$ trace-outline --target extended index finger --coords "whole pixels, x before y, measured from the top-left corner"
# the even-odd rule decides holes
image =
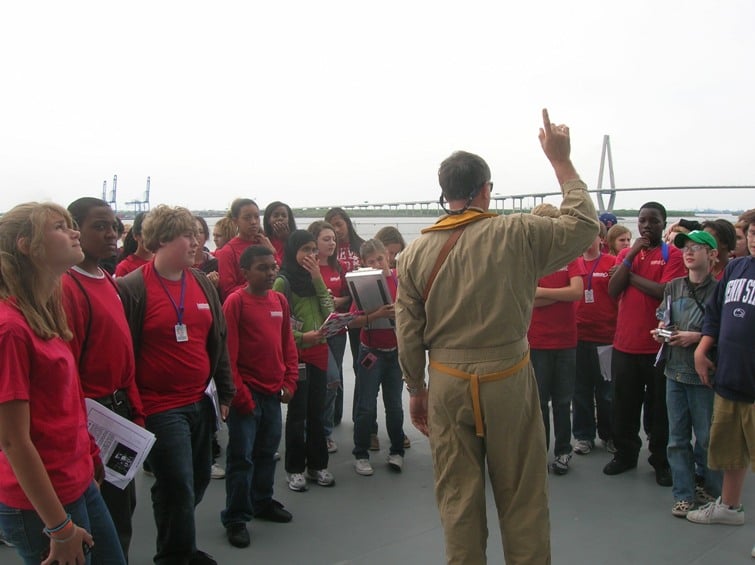
[[[547,108],[543,108],[542,113],[543,120],[544,126],[544,131],[546,134],[550,134],[551,130],[551,124]]]

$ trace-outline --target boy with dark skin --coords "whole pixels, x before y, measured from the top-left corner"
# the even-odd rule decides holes
[[[658,202],[648,202],[641,207],[638,217],[639,236],[631,248],[621,251],[608,286],[609,295],[620,300],[612,363],[613,395],[613,415],[612,426],[617,452],[603,470],[606,475],[616,475],[636,467],[640,449],[642,445],[639,435],[641,410],[647,393],[646,409],[650,414],[650,464],[655,468],[656,482],[662,486],[671,486],[671,477],[666,452],[668,437],[668,423],[665,400],[665,379],[661,367],[655,367],[655,358],[658,348],[648,332],[657,326],[655,311],[661,301],[666,282],[686,274],[680,250],[662,242],[663,230],[666,224],[666,209]]]
[[[230,294],[223,306],[228,325],[228,350],[237,391],[228,418],[229,441],[227,452],[226,483],[226,507],[220,515],[229,541],[234,547],[247,547],[251,540],[246,523],[252,518],[281,523],[291,522],[292,516],[279,501],[272,499],[276,463],[273,456],[281,440],[282,420],[280,403],[289,403],[295,391],[298,374],[298,357],[290,325],[290,312],[284,296],[272,290],[278,271],[273,251],[265,246],[254,245],[247,248],[240,257],[240,269],[248,285]]]

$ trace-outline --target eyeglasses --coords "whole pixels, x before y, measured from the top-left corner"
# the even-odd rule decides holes
[[[688,245],[683,248],[682,251],[684,253],[697,253],[697,252],[706,248],[706,246],[702,244],[691,244],[693,245]]]
[[[494,182],[492,181],[488,181],[489,187],[489,189],[491,193],[493,192]]]

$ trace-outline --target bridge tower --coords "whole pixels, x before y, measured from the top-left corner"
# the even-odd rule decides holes
[[[601,213],[608,211],[612,211],[614,207],[616,194],[615,187],[615,183],[609,135],[604,135],[601,156],[597,185],[597,199],[599,208],[598,212]],[[606,159],[608,163],[608,167],[610,188],[607,190],[603,190],[603,183],[604,171]],[[609,194],[609,199],[607,207],[604,205],[603,194]]]

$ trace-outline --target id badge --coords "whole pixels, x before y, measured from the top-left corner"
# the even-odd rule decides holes
[[[189,341],[188,335],[187,328],[185,324],[176,324],[174,330],[175,328],[175,333],[176,341],[180,343]]]
[[[595,302],[594,297],[594,293],[593,289],[587,289],[585,290],[584,291],[584,301],[585,303],[590,304]]]

